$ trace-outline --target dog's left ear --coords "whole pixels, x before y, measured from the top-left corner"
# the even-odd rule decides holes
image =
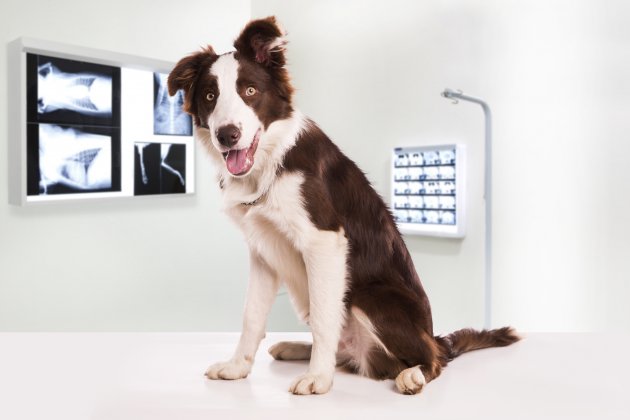
[[[287,43],[284,32],[277,23],[275,17],[271,16],[266,18],[252,21],[245,27],[234,43],[234,46],[239,53],[250,59],[268,67],[283,67],[286,62],[284,51]]]
[[[194,99],[194,94],[198,78],[201,71],[210,67],[213,61],[218,57],[211,46],[208,45],[200,51],[192,54],[180,60],[169,74],[167,83],[168,87],[169,95],[174,96],[179,89],[184,90],[184,101],[183,110],[192,115],[196,115],[197,109]]]

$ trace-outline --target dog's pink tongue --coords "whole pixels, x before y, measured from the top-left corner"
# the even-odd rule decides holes
[[[230,150],[227,156],[226,161],[227,168],[229,172],[235,175],[239,175],[245,171],[248,164],[247,159],[247,153],[248,149],[242,149],[240,150]]]

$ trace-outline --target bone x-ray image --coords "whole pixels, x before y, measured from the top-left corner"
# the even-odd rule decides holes
[[[182,108],[184,101],[184,94],[182,90],[177,91],[174,96],[170,96],[168,92],[167,82],[168,74],[158,73],[154,73],[154,134],[159,135],[171,135],[192,136],[192,120],[190,116],[184,112]]]
[[[30,122],[38,122],[87,125],[120,126],[120,68],[97,64],[31,54],[27,55],[28,110]]]
[[[135,195],[165,194],[186,193],[186,145],[182,144],[150,143],[135,143],[134,147],[135,161],[135,167],[134,171],[135,175]]]
[[[120,159],[116,130],[105,128],[82,128],[49,124],[30,124],[28,128],[29,132],[28,153],[29,159],[28,170],[28,195],[42,195],[110,191],[120,190],[120,176],[118,171]]]

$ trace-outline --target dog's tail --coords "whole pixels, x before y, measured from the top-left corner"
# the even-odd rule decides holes
[[[456,331],[443,337],[436,337],[436,339],[446,351],[447,359],[451,360],[466,352],[486,348],[507,346],[516,342],[521,339],[513,328],[509,327],[504,327],[498,329],[477,331],[469,328]]]

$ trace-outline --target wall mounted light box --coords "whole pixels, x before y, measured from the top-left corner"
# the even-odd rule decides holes
[[[29,39],[20,38],[9,44],[10,112],[10,186],[9,203],[18,205],[56,201],[172,194],[191,194],[195,192],[193,130],[191,117],[182,112],[183,93],[168,96],[166,80],[173,63],[110,52]]]
[[[465,179],[465,145],[450,144],[437,146],[400,147],[393,150],[392,157],[392,173],[391,202],[392,210],[400,231],[405,234],[450,237],[460,238],[465,236],[465,203],[464,199]]]

